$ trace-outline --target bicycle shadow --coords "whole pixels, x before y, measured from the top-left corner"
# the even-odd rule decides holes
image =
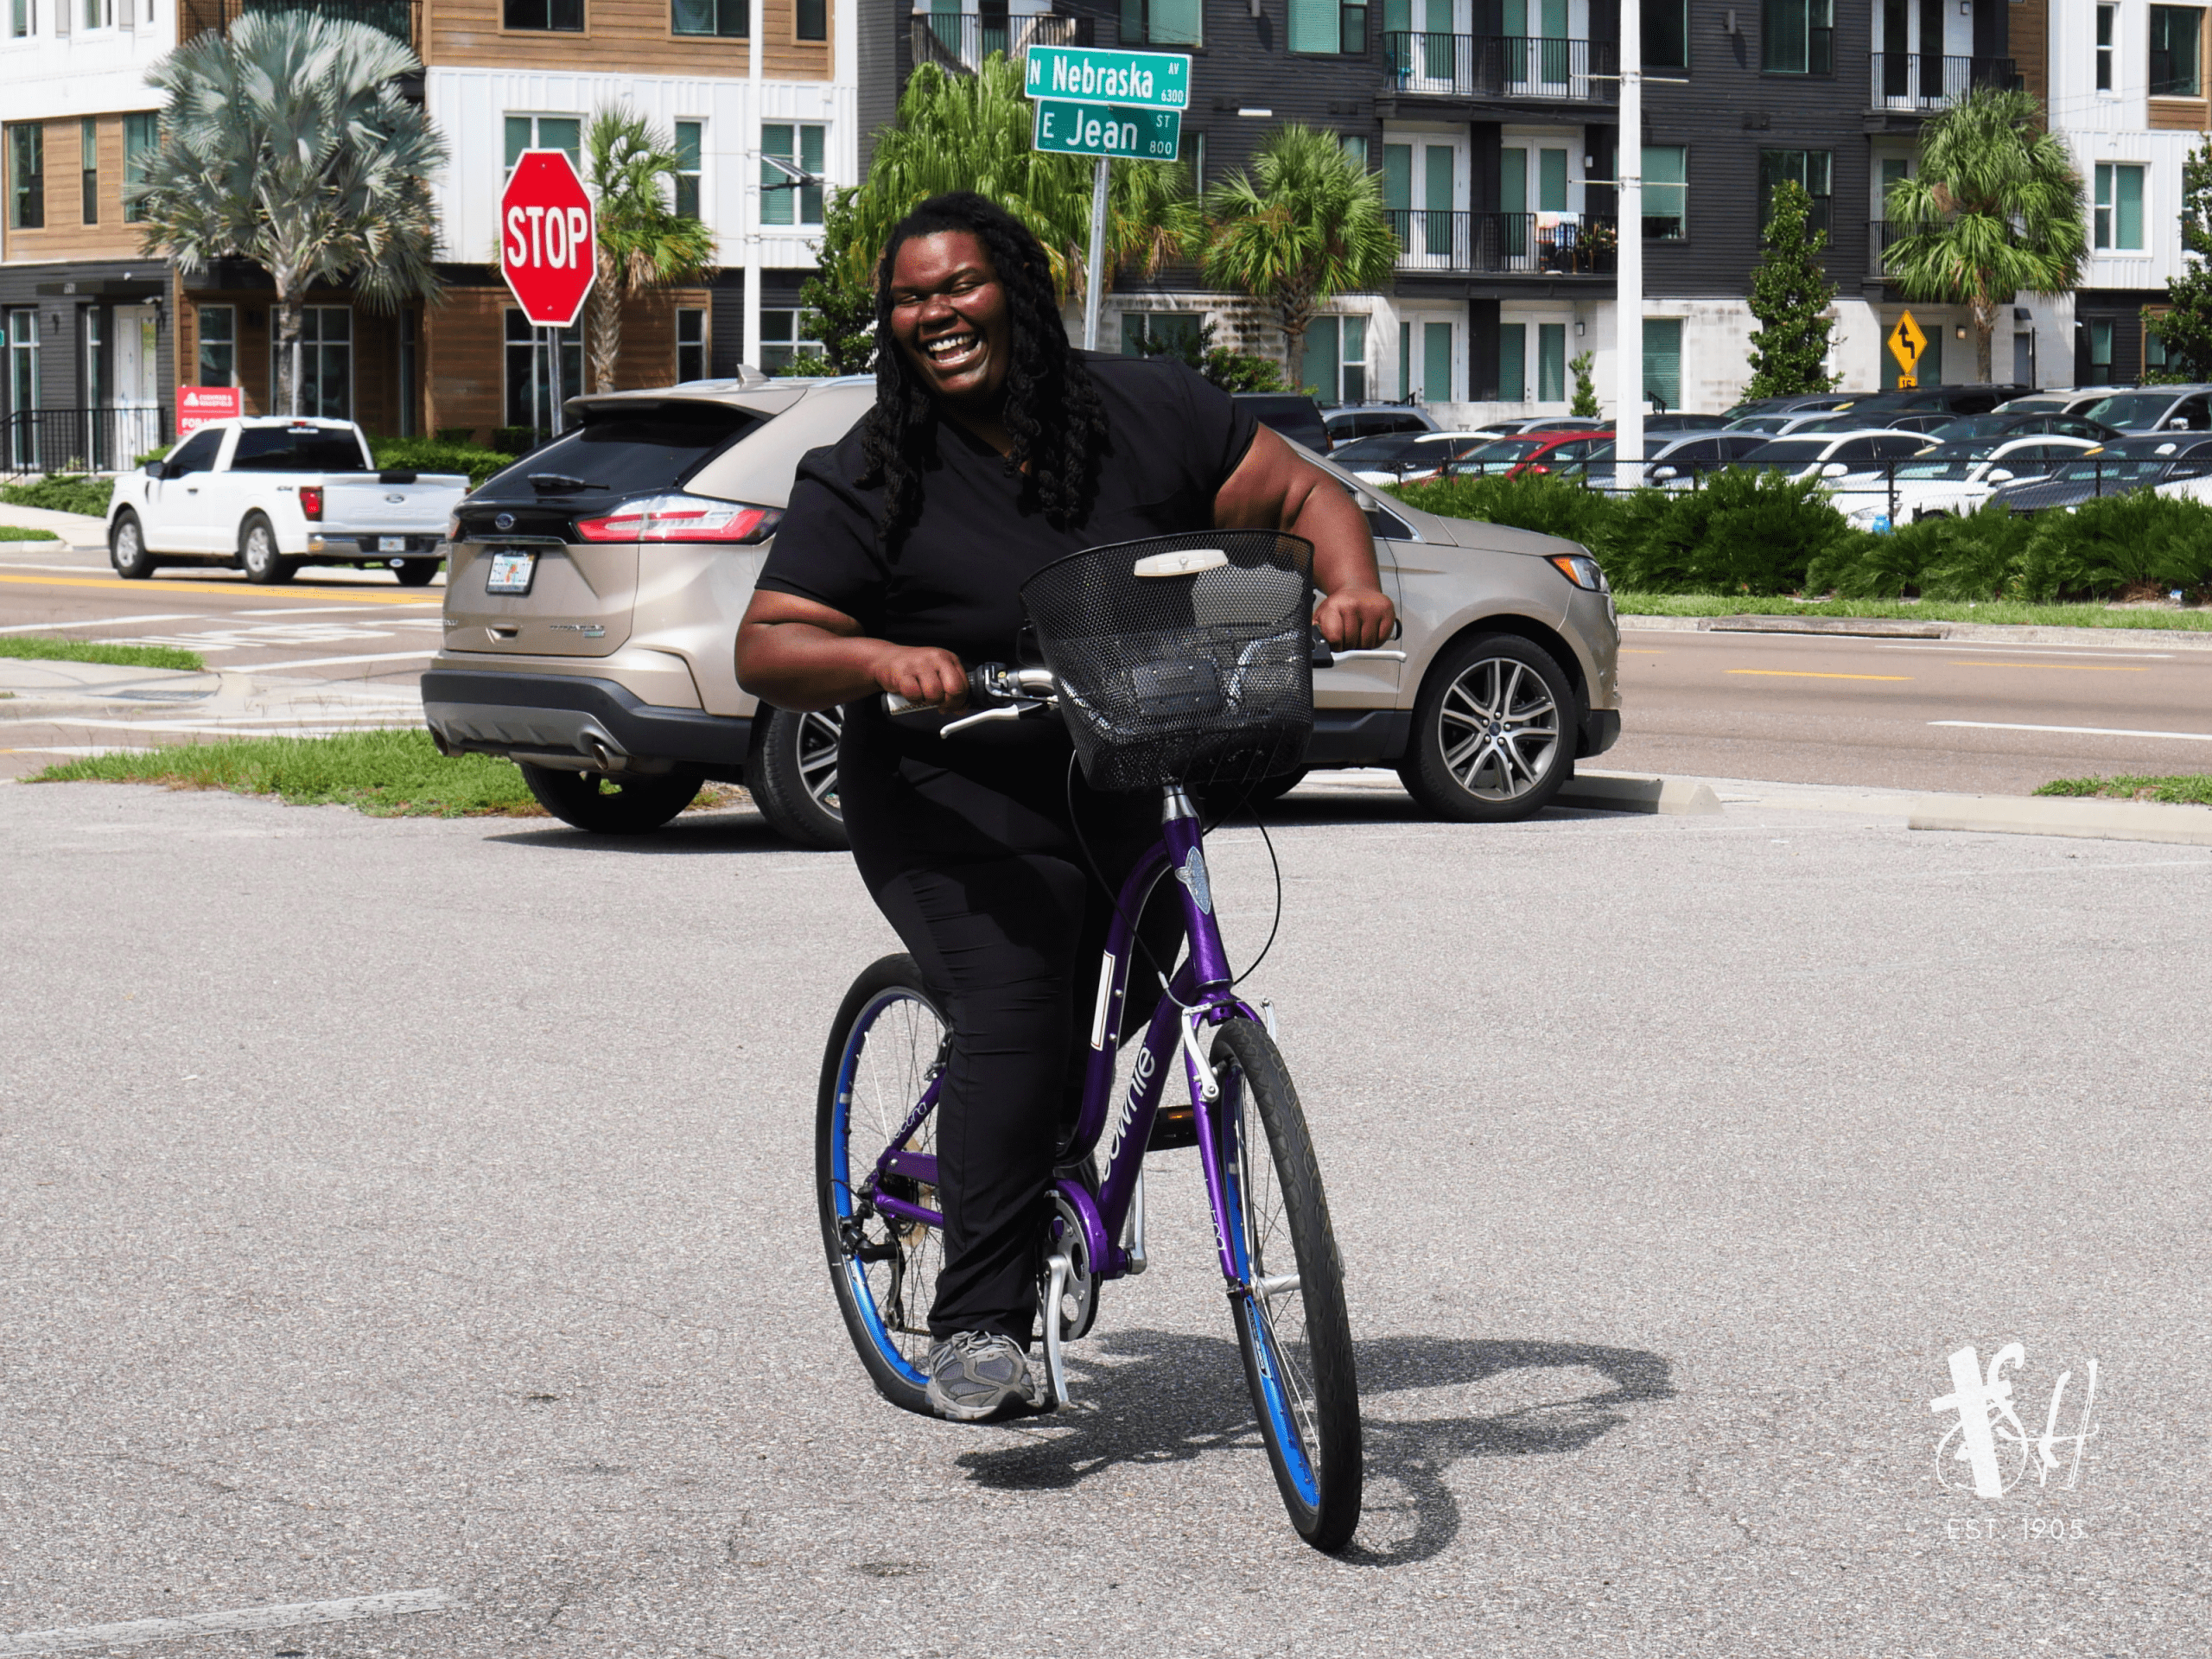
[[[1463,1518],[1446,1476],[1459,1462],[1490,1457],[1567,1454],[1581,1450],[1630,1421],[1625,1407],[1675,1397],[1669,1360],[1644,1351],[1559,1343],[1407,1337],[1357,1342],[1368,1516],[1379,1521],[1378,1496],[1395,1482],[1412,1517],[1410,1531],[1376,1547],[1356,1541],[1338,1559],[1354,1565],[1391,1567],[1432,1559],[1456,1539]],[[981,1484],[1001,1490],[1064,1491],[1115,1465],[1185,1462],[1217,1452],[1264,1455],[1236,1345],[1230,1339],[1139,1328],[1091,1338],[1071,1351],[1071,1392],[1091,1408],[1030,1421],[1026,1427],[1065,1432],[1021,1433],[1014,1444],[963,1454],[955,1462]],[[1516,1370],[1595,1370],[1612,1386],[1482,1414],[1406,1416],[1390,1415],[1388,1396],[1397,1392],[1472,1387]],[[1111,1365],[1084,1364],[1087,1352],[1111,1357]]]

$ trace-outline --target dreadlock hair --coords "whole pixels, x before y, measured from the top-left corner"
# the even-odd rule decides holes
[[[892,559],[920,514],[923,470],[935,457],[939,413],[936,401],[894,340],[891,327],[893,275],[899,250],[910,238],[947,232],[969,232],[981,242],[1007,295],[1011,317],[1012,359],[1005,382],[1004,424],[1014,439],[1006,467],[1022,480],[1022,502],[1038,506],[1053,528],[1065,530],[1087,518],[1095,493],[1098,457],[1108,436],[1103,410],[1094,381],[1069,342],[1060,315],[1046,255],[1035,236],[1010,213],[978,193],[956,191],[924,200],[893,228],[877,270],[877,401],[862,423],[863,485],[885,486],[880,527],[886,552]]]

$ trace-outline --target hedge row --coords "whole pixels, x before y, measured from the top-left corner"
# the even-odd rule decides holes
[[[2141,492],[2086,502],[2075,510],[2018,517],[1994,505],[1966,518],[1926,519],[1882,536],[1855,530],[1827,503],[1818,483],[1735,469],[1713,476],[1698,491],[1643,490],[1614,497],[1548,476],[1444,480],[1402,486],[1406,501],[1427,512],[1558,534],[1583,543],[1599,558],[1615,588],[1648,592],[1745,594],[1834,594],[1847,599],[2022,600],[2033,602],[2117,598],[2179,590],[2194,597],[2212,597],[2212,505]]]

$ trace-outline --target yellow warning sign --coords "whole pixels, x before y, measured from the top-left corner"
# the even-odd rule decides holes
[[[1908,310],[1902,314],[1899,321],[1887,338],[1886,346],[1901,369],[1897,384],[1902,390],[1916,388],[1916,365],[1928,344],[1928,338]]]

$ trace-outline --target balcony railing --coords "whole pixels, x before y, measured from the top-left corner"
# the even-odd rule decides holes
[[[223,32],[245,13],[302,11],[321,16],[368,23],[412,46],[415,41],[416,0],[181,0],[180,36],[188,40],[205,32]]]
[[[162,446],[168,439],[168,410],[158,407],[20,409],[0,419],[0,476],[33,476],[50,473],[117,472],[133,467],[140,455]]]
[[[1613,219],[1525,213],[1482,213],[1402,209],[1390,211],[1392,226],[1401,243],[1398,268],[1406,271],[1549,275],[1595,275],[1613,271],[1617,227]]]
[[[1889,249],[1902,233],[1898,226],[1886,220],[1876,219],[1869,222],[1868,247],[1868,276],[1878,278],[1887,276],[1886,261]]]
[[[1938,111],[1949,108],[1976,87],[2011,88],[2018,83],[2015,60],[2009,58],[1929,55],[1876,53],[1872,55],[1870,107],[1878,111]]]
[[[1032,45],[1088,46],[1093,42],[1094,19],[1053,15],[957,14],[915,15],[911,20],[911,48],[914,64],[932,63],[954,72],[974,73],[994,53],[1018,58]]]
[[[1550,37],[1499,36],[1392,31],[1383,36],[1388,62],[1395,89],[1410,93],[1616,104],[1618,94],[1618,52],[1616,41]]]

